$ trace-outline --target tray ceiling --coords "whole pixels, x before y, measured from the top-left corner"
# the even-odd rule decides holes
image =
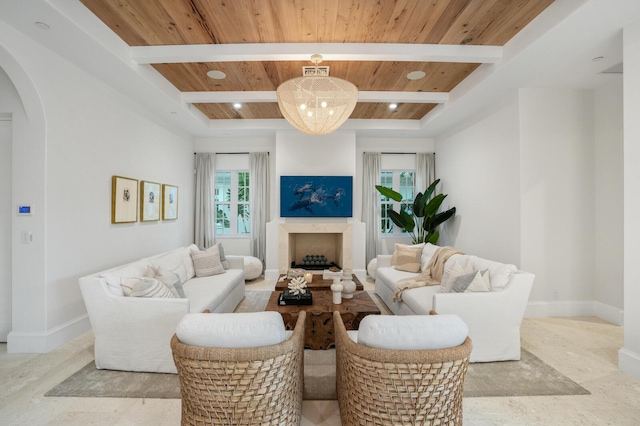
[[[329,66],[330,75],[348,80],[357,86],[360,92],[358,103],[350,119],[420,120],[440,103],[447,102],[449,93],[483,63],[495,63],[501,59],[502,46],[551,4],[553,0],[460,0],[438,1],[412,0],[383,1],[371,0],[225,0],[189,0],[80,0],[86,6],[130,47],[132,59],[140,65],[151,67],[179,91],[184,102],[192,104],[210,120],[239,119],[282,119],[274,92],[280,83],[302,74],[302,66],[309,66],[311,54],[318,53],[324,56],[323,66]],[[221,70],[227,77],[220,80],[208,78],[207,71]],[[425,78],[409,81],[407,73],[423,70]],[[388,108],[390,102],[399,104],[395,111]],[[242,103],[241,109],[233,108],[236,102]]]

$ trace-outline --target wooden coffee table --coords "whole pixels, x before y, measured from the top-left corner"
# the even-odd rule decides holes
[[[316,274],[311,283],[307,283],[307,288],[311,290],[330,290],[330,287],[333,282],[332,279],[322,279],[322,274]],[[288,288],[288,285],[291,280],[286,278],[283,282],[276,282],[275,291],[282,291]],[[363,290],[363,285],[355,275],[353,275],[352,280],[356,285],[356,291]]]
[[[304,310],[307,314],[305,325],[305,348],[316,349],[328,349],[335,346],[333,319],[333,311],[339,311],[347,330],[357,330],[362,319],[368,315],[382,313],[366,291],[356,291],[352,299],[343,299],[341,304],[332,304],[332,291],[319,290],[312,292],[313,298],[313,305],[294,305],[282,306],[278,305],[278,297],[282,291],[273,291],[265,310],[279,312],[282,316],[287,329],[291,330],[295,327],[299,312]]]

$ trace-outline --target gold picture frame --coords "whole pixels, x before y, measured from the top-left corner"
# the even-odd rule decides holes
[[[163,202],[162,217],[163,220],[176,220],[178,217],[178,187],[173,185],[163,184],[162,187],[162,198]]]
[[[138,192],[138,180],[119,176],[112,176],[112,194],[111,223],[114,224],[137,222]]]
[[[140,218],[141,222],[154,221],[160,220],[161,204],[161,185],[158,183],[147,181],[141,181],[140,190]]]

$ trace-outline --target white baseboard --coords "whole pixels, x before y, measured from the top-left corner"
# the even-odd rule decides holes
[[[9,333],[11,330],[11,322],[9,321],[0,321],[0,342],[7,342],[7,338]]]
[[[7,353],[47,353],[90,329],[91,327],[87,313],[55,328],[44,332],[29,332],[11,331],[8,336],[7,343]]]
[[[618,353],[619,355],[618,362],[618,366],[621,371],[631,377],[637,380],[640,380],[640,354],[636,353],[625,348],[621,348]]]
[[[266,269],[264,273],[265,279],[270,279],[277,280],[280,276],[279,271],[276,269]]]
[[[623,325],[623,312],[621,309],[593,301],[537,301],[533,302],[529,302],[525,311],[525,317],[531,318],[548,317],[565,317],[588,316],[595,316],[616,325]]]
[[[616,325],[623,326],[624,324],[624,311],[618,308],[598,302],[593,302],[594,304],[595,316]]]

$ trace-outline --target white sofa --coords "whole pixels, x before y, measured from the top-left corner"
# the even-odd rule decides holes
[[[243,256],[226,256],[230,267],[221,274],[197,278],[190,254],[191,247],[176,249],[105,271],[80,278],[79,283],[95,337],[95,364],[98,369],[176,373],[169,343],[181,318],[188,313],[198,313],[207,310],[211,312],[232,312],[245,296]],[[150,267],[157,268],[160,264],[180,278],[185,298],[162,298],[130,297],[125,296],[120,285],[122,278],[146,276]]]
[[[456,262],[468,262],[473,265],[474,270],[489,270],[491,277],[491,292],[443,292],[439,285],[408,289],[403,291],[401,301],[393,301],[394,288],[401,279],[416,277],[420,274],[397,270],[391,263],[392,255],[378,255],[375,285],[375,292],[395,315],[428,314],[431,309],[440,314],[457,314],[469,326],[469,335],[474,344],[470,362],[485,362],[520,359],[520,327],[534,279],[534,274],[518,270],[515,266],[491,261],[473,256],[454,254],[445,263],[442,281],[447,282]],[[437,246],[428,244],[424,249],[421,262],[423,270]]]

